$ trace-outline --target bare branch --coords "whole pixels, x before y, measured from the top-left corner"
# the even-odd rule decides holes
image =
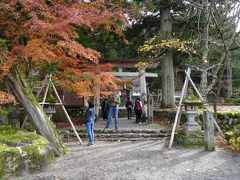
[[[213,73],[215,77],[219,76],[217,75],[220,74],[221,74],[223,70],[222,66],[227,62],[229,53],[230,53],[230,49],[236,38],[239,36],[240,32],[239,30],[239,32],[235,32],[232,36],[229,42],[226,50],[219,63],[219,64],[216,69]],[[212,89],[213,87],[216,83],[217,78],[215,78],[214,78],[210,84],[207,89]]]

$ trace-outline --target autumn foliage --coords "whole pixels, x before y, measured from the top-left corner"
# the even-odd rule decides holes
[[[76,42],[76,38],[80,38],[76,32],[76,27],[84,27],[93,30],[97,28],[104,28],[109,31],[113,31],[119,34],[122,34],[122,26],[125,22],[122,8],[108,0],[98,0],[88,3],[78,0],[0,0],[0,38],[6,39],[7,50],[1,50],[0,55],[0,77],[4,78],[12,74],[17,69],[22,75],[26,76],[30,74],[29,70],[33,70],[38,73],[44,64],[58,61],[59,63],[57,67],[60,72],[56,78],[61,83],[62,87],[73,90],[80,95],[86,95],[95,94],[97,90],[95,85],[102,90],[112,88],[116,88],[115,79],[111,74],[104,73],[104,71],[109,71],[112,67],[109,65],[96,66],[100,57],[100,53],[90,48],[86,48],[82,45]]]
[[[14,96],[11,95],[11,94],[1,91],[0,92],[0,107],[1,105],[10,104],[15,104],[16,102]]]

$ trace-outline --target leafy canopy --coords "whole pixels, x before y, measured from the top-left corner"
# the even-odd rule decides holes
[[[0,58],[0,75],[2,78],[13,74],[16,68],[23,74],[27,76],[32,69],[39,73],[46,64],[54,64],[60,73],[55,78],[64,86],[69,89],[77,91],[79,95],[89,95],[96,91],[90,88],[95,86],[91,83],[99,83],[105,71],[110,68],[110,65],[102,66],[96,66],[100,57],[100,53],[90,48],[85,47],[75,40],[81,38],[76,31],[76,27],[85,27],[93,31],[100,28],[120,34],[122,33],[122,28],[125,22],[125,18],[123,14],[123,9],[115,3],[108,0],[104,1],[98,0],[88,3],[77,0],[10,0],[2,0],[0,3],[0,43],[1,47]],[[109,82],[104,81],[105,86],[111,86],[113,82],[113,77],[109,77]],[[77,89],[76,85],[80,83],[81,84]]]

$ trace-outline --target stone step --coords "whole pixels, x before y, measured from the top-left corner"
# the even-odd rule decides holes
[[[94,135],[97,139],[97,137],[106,138],[118,137],[133,138],[143,137],[144,138],[148,138],[163,137],[167,137],[171,135],[169,134],[163,134],[165,133],[158,134],[154,134],[138,133],[113,133],[109,134],[105,133],[103,134],[97,133],[97,134],[95,133]],[[82,137],[87,137],[87,133],[79,133],[79,136]],[[72,135],[74,135],[73,133]]]
[[[112,138],[100,138],[98,137],[93,139],[96,141],[152,141],[150,140],[155,141],[163,141],[168,140],[171,138],[169,137],[150,138],[126,138],[122,137],[114,138],[110,137]],[[67,138],[69,139],[64,139],[65,142],[78,141],[77,138]],[[85,142],[89,141],[87,140],[89,139],[81,137],[81,139]]]
[[[95,134],[96,133],[148,133],[152,134],[167,133],[172,132],[170,131],[164,130],[160,130],[144,129],[145,130],[139,129],[119,129],[118,132],[115,131],[117,130],[113,129],[109,129],[105,130],[101,129],[94,129]],[[80,133],[87,132],[86,129],[78,129],[77,132]],[[67,131],[72,132],[74,131],[71,129],[67,129]]]
[[[110,137],[112,138],[95,138],[95,141],[147,141],[154,140],[158,141],[163,140],[167,140],[171,138],[165,138],[167,137],[161,138],[124,138],[122,137],[118,138],[114,138]]]
[[[134,141],[153,140],[161,140],[164,138],[169,138],[171,133],[170,131],[156,130],[151,130],[131,129],[122,129],[117,132],[114,130],[113,129],[102,131],[102,129],[96,129],[95,128],[94,133],[95,140],[104,141],[119,141],[117,140],[124,141]],[[66,129],[63,131],[59,133],[63,134],[61,135],[66,138],[75,137],[74,131],[70,129],[66,130]],[[79,129],[81,130],[77,130],[80,137],[83,138],[87,138],[87,133],[86,129]]]

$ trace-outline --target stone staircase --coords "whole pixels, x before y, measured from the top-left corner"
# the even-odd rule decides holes
[[[102,129],[95,129],[94,132],[95,140],[100,141],[138,141],[157,140],[161,140],[170,138],[171,131],[163,130],[143,129],[119,129],[118,132],[116,130],[112,129],[107,130],[103,131]],[[65,129],[60,131],[60,134],[66,139],[75,137],[73,130],[69,129]],[[87,138],[87,134],[86,129],[79,129],[77,131],[80,137],[80,138],[85,139]]]

